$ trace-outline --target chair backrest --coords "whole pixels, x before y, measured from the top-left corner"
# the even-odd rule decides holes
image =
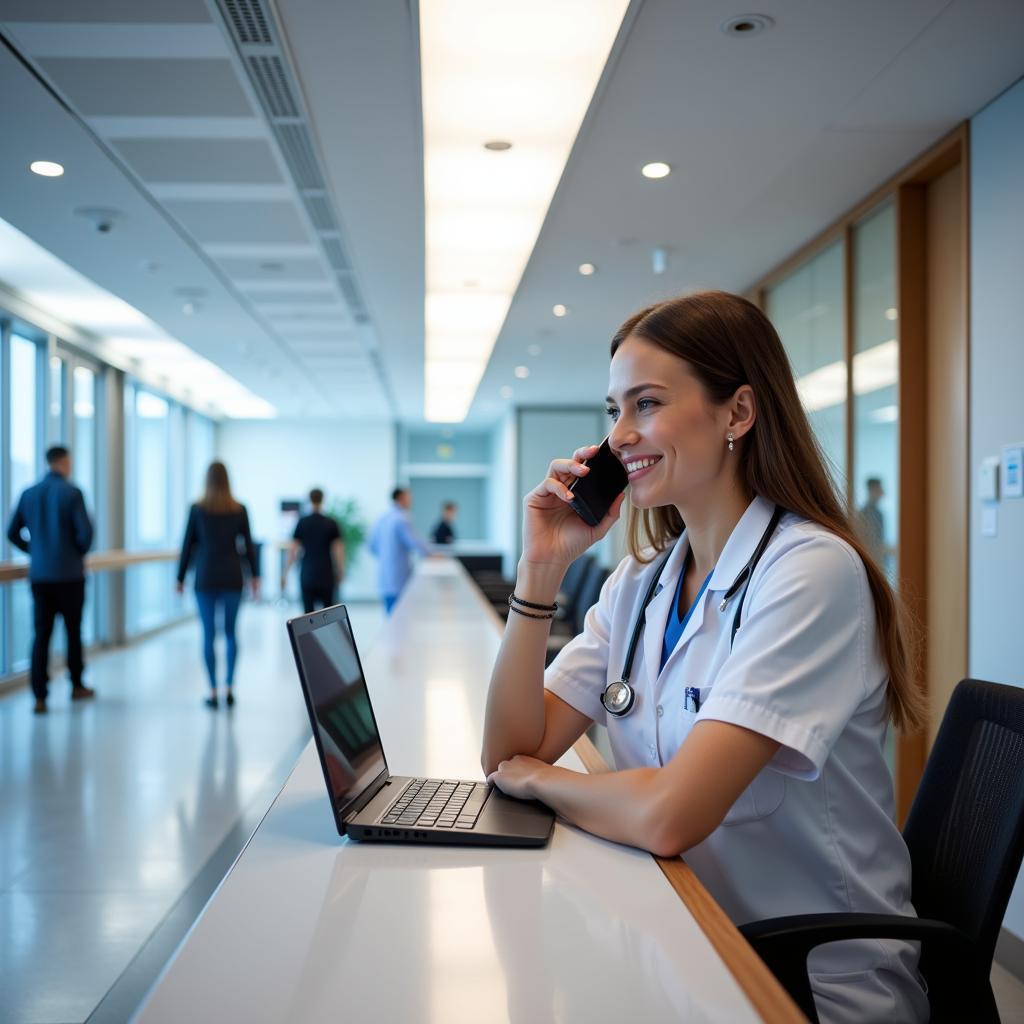
[[[602,586],[609,575],[609,571],[594,560],[589,567],[584,579],[574,606],[573,615],[573,625],[575,633],[579,634],[583,630],[586,613],[598,600]]]
[[[589,568],[593,562],[593,557],[588,554],[583,554],[572,562],[567,569],[560,588],[559,599],[563,605],[565,615],[571,619],[574,613],[575,604]]]
[[[910,851],[912,863],[912,899],[918,915],[951,923],[973,939],[982,963],[990,963],[1002,919],[1024,855],[1024,688],[966,679],[958,683],[946,711],[903,833]]]

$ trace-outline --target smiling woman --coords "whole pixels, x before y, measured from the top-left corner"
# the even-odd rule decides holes
[[[608,532],[622,509],[621,497],[595,527],[571,511],[569,483],[590,473],[593,445],[551,462],[546,478],[525,498],[523,550],[505,635],[492,677],[483,748],[483,766],[496,786],[515,796],[540,799],[580,827],[668,858],[686,852],[688,864],[736,924],[794,914],[860,910],[911,915],[909,852],[894,824],[892,780],[881,752],[888,722],[912,728],[920,724],[920,696],[911,684],[896,600],[884,576],[853,533],[809,426],[781,341],[763,313],[741,297],[710,291],[652,306],[630,317],[612,338],[609,383],[610,447],[628,472],[630,494],[629,554],[611,575],[583,628],[544,672],[548,620],[519,610],[552,607],[567,565]],[[823,946],[808,962],[820,1020],[841,1024],[877,1019],[924,1020],[928,1006],[917,976],[917,951],[908,943],[864,941]],[[586,777],[553,765],[591,723],[606,725],[617,771]]]

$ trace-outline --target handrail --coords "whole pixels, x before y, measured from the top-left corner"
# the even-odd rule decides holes
[[[130,551],[122,549],[112,549],[87,556],[85,560],[85,567],[88,572],[116,571],[140,564],[175,561],[179,556],[179,550]],[[0,562],[0,585],[29,577],[29,562]]]

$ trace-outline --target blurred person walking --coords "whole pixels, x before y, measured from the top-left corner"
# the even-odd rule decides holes
[[[236,622],[243,589],[243,556],[239,549],[239,540],[244,547],[244,558],[249,567],[252,599],[259,598],[260,569],[251,535],[247,510],[232,496],[227,469],[222,462],[213,461],[207,470],[204,497],[191,506],[178,566],[177,591],[183,593],[185,578],[194,557],[195,563],[195,593],[203,631],[203,654],[209,678],[210,694],[204,703],[212,709],[218,709],[215,645],[217,608],[223,608],[223,629],[226,639],[226,702],[229,707],[234,706],[233,683],[237,657]]]
[[[57,614],[63,617],[67,639],[67,665],[72,685],[71,700],[94,698],[95,691],[84,685],[82,678],[84,667],[81,637],[81,624],[85,593],[84,556],[93,542],[93,527],[85,507],[82,491],[70,482],[72,460],[68,449],[57,444],[46,451],[47,472],[40,482],[26,489],[20,497],[9,524],[7,535],[12,544],[30,556],[29,576],[34,605],[34,636],[31,655],[31,684],[35,699],[34,714],[43,714],[47,712],[49,646]]]
[[[315,610],[316,606],[327,607],[338,602],[338,586],[343,578],[345,566],[345,546],[336,520],[322,513],[323,491],[315,487],[309,494],[311,512],[300,519],[296,525],[281,579],[281,593],[285,592],[288,572],[301,554],[300,584],[304,609],[307,614]]]
[[[407,488],[397,487],[392,491],[392,508],[378,519],[373,529],[369,544],[370,550],[378,558],[378,584],[386,614],[390,615],[411,573],[411,552],[417,551],[424,555],[430,555],[430,546],[416,533],[409,516],[412,500],[411,492]]]

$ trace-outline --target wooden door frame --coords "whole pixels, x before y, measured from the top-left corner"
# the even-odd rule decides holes
[[[846,506],[853,509],[854,419],[852,362],[853,358],[853,260],[852,237],[855,226],[887,199],[896,202],[896,282],[899,352],[899,474],[900,504],[898,534],[899,594],[922,641],[913,669],[913,678],[928,697],[925,664],[928,580],[927,575],[928,548],[926,431],[927,393],[927,190],[930,183],[959,164],[962,169],[961,199],[963,223],[961,259],[964,289],[964,336],[969,347],[969,235],[967,228],[969,165],[969,124],[965,121],[748,288],[762,309],[766,309],[766,291],[837,240],[843,242],[844,306],[844,344],[847,366],[846,442],[847,466]],[[897,822],[904,822],[921,778],[927,754],[927,730],[896,737],[896,794]],[[969,480],[964,480],[964,494],[969,494]],[[965,635],[969,624],[962,624]]]

